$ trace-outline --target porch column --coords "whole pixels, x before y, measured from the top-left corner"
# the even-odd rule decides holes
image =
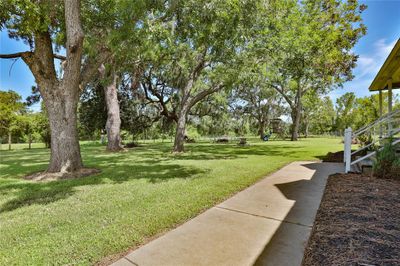
[[[383,95],[382,90],[379,90],[379,113],[380,119],[383,115]],[[380,125],[379,134],[379,135],[380,140],[383,136],[383,127],[381,123]]]
[[[392,111],[392,103],[393,99],[392,92],[392,79],[389,79],[388,82],[388,113],[391,113]],[[390,120],[389,119],[388,129],[388,133],[390,136],[392,129],[392,124]]]

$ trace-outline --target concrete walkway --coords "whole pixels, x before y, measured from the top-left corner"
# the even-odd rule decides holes
[[[288,165],[257,183],[173,230],[130,253],[112,265],[137,265],[141,266],[150,265],[214,265],[272,265],[276,266],[285,265],[295,266],[301,264],[305,245],[308,239],[315,216],[320,203],[327,177],[331,174],[343,171],[343,164],[333,163],[295,162]]]

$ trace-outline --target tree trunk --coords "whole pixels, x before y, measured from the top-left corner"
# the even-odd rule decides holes
[[[299,104],[297,104],[296,108],[291,112],[292,122],[292,128],[291,141],[297,141],[298,139],[298,134],[300,125],[301,109],[301,105]]]
[[[298,82],[299,89],[298,87],[295,100],[295,105],[293,106],[291,111],[292,123],[292,132],[291,141],[297,141],[299,136],[298,137],[299,133],[300,123],[302,108],[302,101],[301,103],[302,91],[300,86],[299,84],[301,83]]]
[[[77,108],[79,97],[79,86],[81,75],[83,44],[84,34],[81,26],[80,13],[80,0],[64,0],[65,29],[66,45],[65,44],[66,55],[62,64],[62,77],[58,77],[54,63],[53,44],[50,32],[43,29],[38,30],[34,32],[34,50],[18,54],[29,67],[40,89],[40,93],[46,106],[48,114],[51,134],[51,154],[48,172],[71,172],[79,170],[82,166],[78,136],[77,125]]]
[[[29,133],[28,139],[29,145],[28,149],[31,149],[32,139],[32,133]]]
[[[77,126],[77,108],[79,96],[78,90],[65,89],[61,86],[53,89],[51,95],[43,95],[49,117],[51,136],[51,154],[50,163],[47,172],[71,172],[79,170],[82,166]]]
[[[265,129],[266,125],[265,121],[261,121],[259,124],[259,128],[258,133],[261,139],[263,139],[265,135]]]
[[[309,123],[307,120],[305,123],[305,138],[307,138],[309,134]]]
[[[186,105],[181,111],[179,114],[178,120],[176,128],[175,140],[174,143],[173,152],[184,152],[184,141],[186,125],[187,113]]]
[[[121,124],[120,113],[120,109],[117,94],[117,75],[114,75],[112,83],[105,87],[104,87],[108,118],[107,116],[106,128],[107,134],[108,139],[107,150],[112,151],[120,151],[122,148],[121,144],[120,129]]]
[[[8,149],[11,150],[12,135],[11,129],[8,133]]]

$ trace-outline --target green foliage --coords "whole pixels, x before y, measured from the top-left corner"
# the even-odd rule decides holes
[[[332,101],[329,96],[322,97],[314,91],[310,91],[304,95],[303,100],[302,123],[301,128],[305,135],[314,134],[320,135],[325,134],[332,132],[335,115],[335,109]]]
[[[107,110],[105,100],[104,89],[100,84],[96,86],[91,85],[86,87],[82,93],[80,97],[80,102],[78,108],[78,115],[79,121],[78,126],[81,139],[92,139],[96,136],[99,136],[101,130],[104,130],[107,118]]]
[[[33,127],[33,131],[39,134],[41,141],[46,144],[44,145],[48,148],[50,148],[51,142],[51,135],[49,122],[48,117],[43,105],[42,106],[42,111],[34,114]]]
[[[13,91],[0,91],[0,137],[6,135],[10,132],[14,132],[19,130],[22,125],[22,120],[20,117],[26,110],[25,105],[21,101],[21,96],[17,93]]]
[[[336,103],[337,113],[336,125],[336,129],[342,132],[347,128],[353,125],[354,119],[354,115],[353,111],[355,107],[356,97],[354,93],[352,92],[348,92],[343,95],[337,99]]]
[[[21,39],[32,47],[33,47],[33,42],[34,34],[40,32],[45,32],[49,30],[55,37],[59,33],[61,28],[63,28],[63,17],[63,1],[53,0],[38,1],[22,0],[3,0],[1,4],[0,13],[0,29],[7,29],[10,38]]]
[[[352,49],[360,37],[365,34],[365,27],[362,23],[361,16],[364,6],[360,6],[357,1],[327,1],[323,0],[297,1],[273,1],[273,12],[266,13],[262,24],[265,29],[254,42],[255,54],[264,65],[267,77],[266,81],[280,93],[290,107],[293,122],[301,117],[302,100],[308,91],[314,91],[319,95],[327,92],[334,88],[339,87],[346,81],[352,79],[352,69],[355,65],[357,57],[352,51]],[[293,134],[297,129],[293,127]]]
[[[396,154],[396,147],[392,143],[392,139],[389,139],[387,143],[384,146],[382,150],[378,150],[376,156],[376,160],[373,166],[373,173],[375,177],[382,178],[387,178],[400,179],[400,171],[398,171],[400,166],[400,158]]]
[[[186,131],[186,135],[191,139],[199,139],[201,136],[197,130],[196,127],[190,125],[190,126],[187,127]]]
[[[333,130],[336,131],[343,132],[345,128],[350,127],[354,129],[357,129],[378,119],[380,115],[379,112],[379,94],[374,94],[369,96],[358,98],[352,93],[346,93],[337,99],[336,106],[336,116]],[[387,111],[388,101],[387,103],[388,96],[386,92],[382,92],[382,96],[383,101],[382,105],[383,111],[385,114]],[[400,107],[398,96],[394,95],[393,102],[394,100],[394,110]]]

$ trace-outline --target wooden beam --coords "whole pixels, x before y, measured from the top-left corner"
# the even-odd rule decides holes
[[[379,90],[379,114],[381,118],[383,115],[383,95],[382,90]],[[379,131],[379,138],[382,138],[383,136],[383,127],[381,123]]]
[[[393,96],[392,92],[393,86],[392,79],[389,79],[388,82],[388,86],[387,84],[388,90],[388,112],[390,113],[392,112]]]
[[[392,105],[393,101],[392,88],[393,84],[392,83],[392,79],[389,79],[388,82],[388,113],[391,113],[392,111]],[[388,129],[388,135],[390,135],[392,131],[392,124],[393,123],[389,122]]]

